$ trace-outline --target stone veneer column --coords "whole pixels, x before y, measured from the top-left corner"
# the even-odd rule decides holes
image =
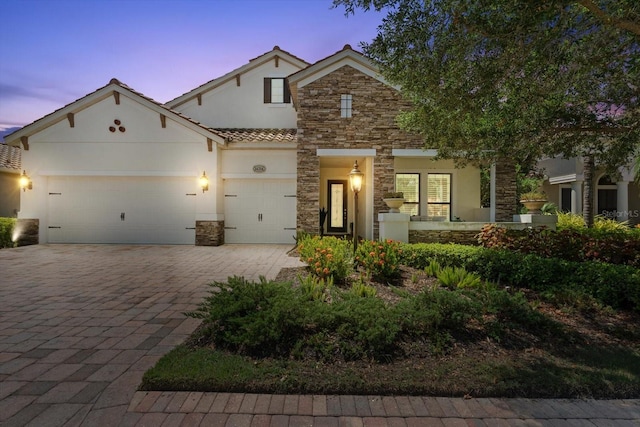
[[[195,246],[219,246],[224,244],[224,221],[203,221],[200,220],[196,221]]]
[[[509,222],[513,221],[513,215],[517,214],[517,199],[516,176],[515,161],[508,159],[499,159],[496,163],[495,209],[495,221],[500,222]]]
[[[314,150],[311,150],[299,147],[297,158],[297,225],[297,230],[315,234],[319,233],[319,214],[320,174],[320,162]]]

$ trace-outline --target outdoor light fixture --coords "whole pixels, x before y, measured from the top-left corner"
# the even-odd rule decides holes
[[[203,193],[209,189],[209,180],[204,171],[201,177],[199,179],[199,184],[203,191]]]
[[[27,188],[28,189],[30,190],[34,187],[30,178],[26,173],[27,172],[23,170],[23,174],[20,176],[19,181],[19,185],[25,192]]]
[[[357,160],[356,160],[352,169],[349,174],[349,180],[351,189],[354,193],[354,222],[353,233],[354,255],[356,251],[358,242],[357,235],[358,202],[358,194],[362,188],[362,183],[364,174],[359,170]]]

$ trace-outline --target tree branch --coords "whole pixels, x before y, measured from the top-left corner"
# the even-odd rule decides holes
[[[626,30],[640,36],[640,23],[629,20],[615,18],[597,6],[593,0],[578,0],[577,3],[589,10],[594,16],[605,24],[620,29]]]

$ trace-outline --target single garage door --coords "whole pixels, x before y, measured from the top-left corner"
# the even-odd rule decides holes
[[[50,177],[48,191],[49,219],[48,240],[52,243],[113,243],[136,244],[195,244],[195,200],[198,195],[194,178],[184,177]]]
[[[295,244],[294,237],[296,233],[296,180],[282,179],[226,179],[224,185],[225,201],[225,243],[278,243]]]

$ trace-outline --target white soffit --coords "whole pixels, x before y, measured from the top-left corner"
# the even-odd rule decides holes
[[[378,71],[374,64],[361,54],[357,53],[350,49],[345,49],[294,74],[289,77],[290,83],[295,83],[300,88],[329,74],[342,67],[347,65],[371,77],[399,90],[400,86],[391,86]]]
[[[392,149],[392,156],[397,157],[435,157],[439,154],[437,149]]]
[[[376,157],[376,149],[317,149],[317,156],[320,157]]]
[[[574,172],[574,174],[552,177],[549,178],[549,183],[552,184],[561,184],[575,182],[577,178],[576,174]]]

